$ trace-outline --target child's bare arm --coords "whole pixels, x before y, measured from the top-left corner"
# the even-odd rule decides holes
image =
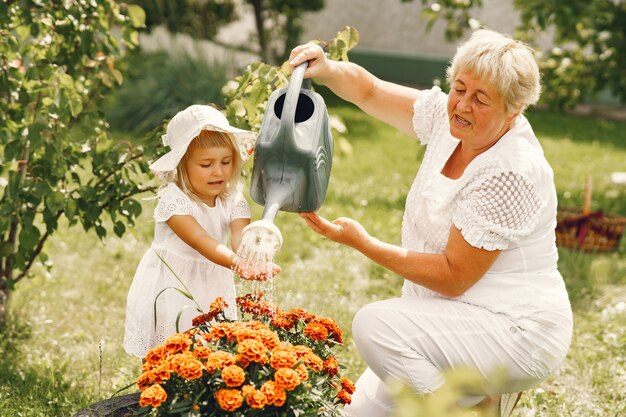
[[[188,215],[173,215],[167,222],[168,226],[186,243],[212,262],[231,269],[234,265],[235,253],[216,239],[210,236],[192,216]]]
[[[250,218],[239,218],[232,221],[230,225],[231,233],[231,246],[233,251],[237,252],[238,249],[241,242],[243,228],[250,224]]]

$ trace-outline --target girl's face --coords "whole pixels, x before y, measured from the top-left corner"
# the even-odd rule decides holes
[[[228,147],[212,147],[210,148],[196,148],[190,151],[186,164],[186,168],[189,184],[193,192],[201,198],[203,202],[212,207],[215,207],[215,200],[226,188],[233,174],[234,159],[233,150]]]
[[[481,151],[491,146],[508,131],[517,113],[510,114],[506,112],[506,107],[502,95],[488,83],[476,77],[470,72],[461,72],[456,75],[449,94],[447,107],[449,119],[451,135],[463,142],[464,146],[468,146],[472,149]]]

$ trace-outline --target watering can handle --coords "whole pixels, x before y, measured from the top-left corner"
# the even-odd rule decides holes
[[[308,65],[308,61],[305,61],[293,69],[285,97],[281,119],[281,129],[284,131],[288,131],[293,130],[293,126],[295,123],[295,119],[297,104],[302,86],[304,77],[304,73]]]

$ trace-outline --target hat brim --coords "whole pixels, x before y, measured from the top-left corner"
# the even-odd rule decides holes
[[[257,134],[251,131],[244,130],[229,126],[226,128],[209,124],[206,124],[192,132],[186,146],[182,147],[177,150],[172,150],[159,158],[159,159],[150,165],[150,170],[161,177],[163,176],[158,174],[174,171],[177,167],[186,152],[189,145],[193,139],[199,135],[201,131],[206,129],[230,134],[234,135],[239,149],[242,161],[246,162],[252,153],[257,139]]]

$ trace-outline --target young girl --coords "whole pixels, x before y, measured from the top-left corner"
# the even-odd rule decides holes
[[[151,165],[151,170],[168,184],[160,191],[154,215],[155,223],[154,241],[140,262],[128,294],[124,346],[127,353],[143,358],[148,350],[162,343],[176,331],[176,322],[179,315],[179,330],[183,331],[191,327],[192,318],[200,314],[198,307],[204,312],[208,311],[210,303],[217,297],[222,297],[228,305],[226,313],[231,319],[236,319],[235,300],[235,289],[232,271],[243,228],[250,223],[250,209],[238,186],[241,165],[254,145],[256,134],[231,127],[222,113],[207,105],[193,105],[175,115],[170,122],[163,138],[165,144],[171,146],[171,151]],[[178,289],[191,293],[195,302],[185,296]],[[225,245],[230,231],[232,251]]]

